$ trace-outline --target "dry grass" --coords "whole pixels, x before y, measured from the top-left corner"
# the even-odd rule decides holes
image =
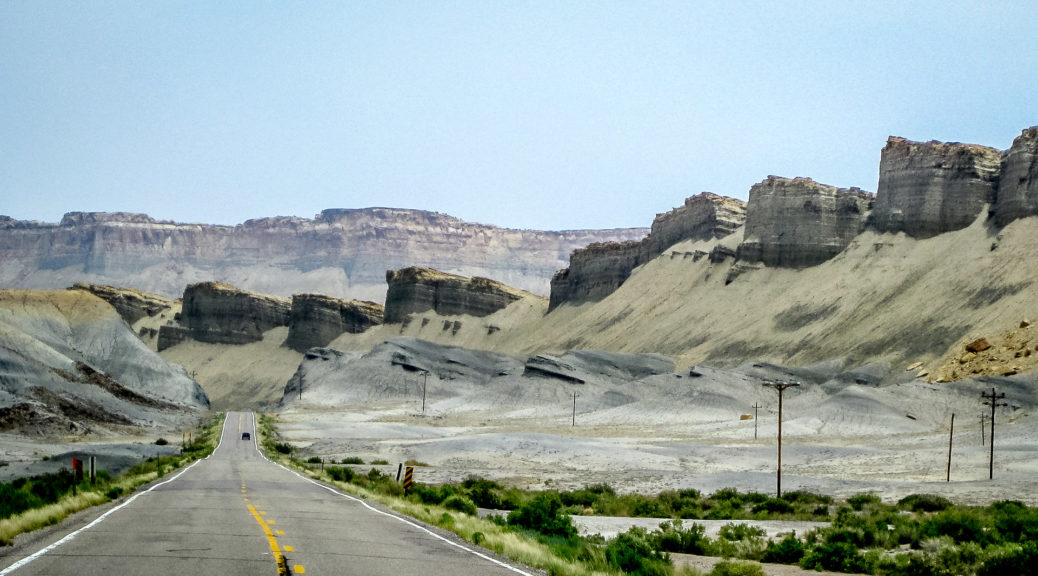
[[[82,492],[74,496],[68,495],[57,502],[43,507],[26,511],[21,514],[0,520],[0,544],[8,545],[18,534],[56,524],[71,514],[106,502],[109,500],[105,495],[98,492]]]

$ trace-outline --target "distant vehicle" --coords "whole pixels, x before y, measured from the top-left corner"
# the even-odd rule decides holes
[[[251,440],[251,436],[249,432],[243,432],[241,438],[243,440]]]

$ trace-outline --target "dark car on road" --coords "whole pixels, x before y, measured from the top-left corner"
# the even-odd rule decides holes
[[[243,432],[241,438],[243,440],[251,440],[251,436],[249,432]]]

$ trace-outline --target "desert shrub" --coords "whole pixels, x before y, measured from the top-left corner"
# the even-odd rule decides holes
[[[121,496],[124,491],[122,487],[114,487],[106,491],[106,497],[113,500]]]
[[[359,457],[346,457],[341,459],[340,463],[346,465],[363,465],[364,463],[363,459]],[[372,464],[377,464],[377,462],[372,462]]]
[[[716,564],[708,576],[766,576],[760,564],[750,562],[724,560]]]
[[[916,512],[936,512],[944,510],[952,506],[952,504],[947,498],[932,494],[911,494],[899,500],[897,504],[899,507]]]
[[[806,552],[804,544],[793,533],[786,536],[778,542],[770,541],[768,542],[763,554],[762,561],[767,563],[796,564],[802,559]]]
[[[856,511],[861,511],[868,505],[877,505],[882,503],[881,499],[876,495],[869,493],[860,493],[862,494],[857,494],[847,499],[847,503]]]
[[[756,514],[790,514],[794,512],[794,508],[790,503],[783,499],[775,498],[769,498],[764,501],[756,504],[752,507],[752,512]]]
[[[994,517],[994,526],[1002,540],[1010,542],[1022,542],[1038,540],[1038,510],[1030,508],[1017,501],[1000,501],[994,503],[989,507]]]
[[[372,466],[373,465],[388,465],[389,463],[387,460],[383,459],[376,459],[371,461]],[[363,464],[362,460],[361,462],[356,462],[359,464]],[[349,462],[345,462],[343,463],[347,463]]]
[[[449,509],[454,510],[473,516],[477,515],[477,507],[470,499],[462,495],[455,494],[446,498],[443,502],[443,506]]]
[[[570,491],[564,491],[559,494],[560,498],[564,505],[569,506],[594,507],[594,505],[604,497],[614,497],[617,495],[611,486],[604,484],[598,484],[588,485],[581,489]]]
[[[462,487],[467,491],[468,497],[476,506],[485,508],[500,509],[504,507],[502,501],[497,492],[501,488],[499,484],[489,480],[474,476],[470,476],[462,482]]]
[[[797,490],[784,493],[781,498],[789,503],[818,504],[823,504],[827,505],[832,504],[833,500],[830,496],[810,492],[802,490]]]
[[[754,538],[763,538],[767,534],[764,529],[756,526],[744,523],[728,523],[721,527],[719,531],[719,537],[726,540],[733,541],[744,540]]]
[[[325,472],[334,480],[344,482],[351,482],[354,478],[354,471],[348,468],[330,466],[325,469]]]
[[[429,465],[423,462],[413,459],[409,459],[404,462],[404,466],[421,467],[426,467]]]
[[[704,507],[705,512],[704,517],[707,519],[734,519],[742,516],[742,509],[741,502],[734,502],[730,500],[726,500],[715,504],[707,503]]]
[[[650,544],[645,529],[635,527],[621,534],[607,544],[605,551],[606,559],[609,565],[620,570],[625,574],[649,576],[668,576],[673,572],[669,557],[666,553],[655,550]]]
[[[562,513],[563,504],[557,492],[551,491],[540,493],[529,502],[510,512],[507,518],[508,524],[547,535],[555,535],[567,538],[576,537],[577,531],[569,516]]]
[[[666,552],[693,554],[703,555],[707,553],[710,547],[710,539],[705,536],[705,528],[696,522],[685,528],[681,520],[671,520],[660,524],[659,528],[649,534],[650,543],[655,549]]]
[[[156,445],[162,446],[167,445],[170,443],[164,438],[160,437],[153,443]]]
[[[1028,541],[1019,546],[1015,545],[1001,546],[989,551],[987,558],[977,570],[977,576],[1032,576],[1038,573],[1038,542]]]
[[[941,511],[936,515],[923,521],[919,529],[920,536],[924,538],[947,536],[957,543],[974,542],[987,545],[992,540],[986,520],[980,517],[975,511],[954,507]]]
[[[869,567],[865,557],[853,543],[839,541],[841,542],[826,542],[816,546],[802,558],[800,565],[803,569],[822,571],[830,571],[852,573],[869,573]]]
[[[278,453],[285,454],[289,454],[293,451],[294,447],[288,443],[282,442],[278,442],[274,444],[274,448]]]
[[[312,464],[318,464],[322,463],[322,461],[321,457],[317,456],[312,456],[308,458],[306,462]]]

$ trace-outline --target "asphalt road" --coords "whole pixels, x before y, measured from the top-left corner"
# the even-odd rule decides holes
[[[250,413],[228,413],[220,445],[210,458],[195,463],[173,478],[138,494],[129,504],[113,507],[98,519],[52,543],[44,541],[20,559],[6,558],[0,574],[102,576],[211,574],[238,575],[321,574],[467,576],[533,574],[528,570],[502,564],[467,543],[460,543],[407,519],[373,508],[360,501],[328,489],[264,459],[255,443],[254,416]],[[239,439],[245,430],[252,434],[252,441]]]

